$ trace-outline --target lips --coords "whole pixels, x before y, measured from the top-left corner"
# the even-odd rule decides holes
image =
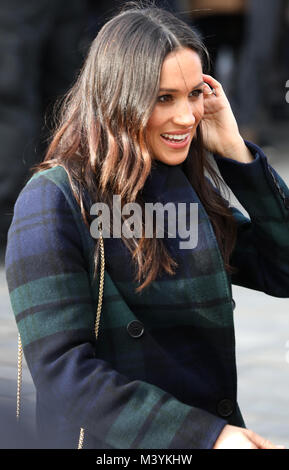
[[[162,141],[163,142],[169,147],[175,149],[181,149],[185,147],[190,143],[191,133],[192,131],[188,129],[187,131],[178,131],[166,133],[162,133],[160,136]]]
[[[165,145],[167,146],[174,149],[181,149],[185,147],[189,144],[191,139],[191,135],[190,134],[186,134],[184,139],[182,133],[182,140],[176,140],[173,138],[168,138],[166,137],[162,134],[160,137],[163,143],[167,144]]]
[[[183,141],[190,135],[189,133],[177,134],[171,134],[163,133],[165,134],[161,134],[161,138],[162,137],[170,141],[175,142],[179,142]]]

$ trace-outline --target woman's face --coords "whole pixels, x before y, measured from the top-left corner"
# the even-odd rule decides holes
[[[182,48],[169,53],[166,57],[163,63],[161,72],[159,93],[157,101],[147,125],[147,139],[154,158],[169,165],[176,165],[182,163],[187,157],[190,145],[204,112],[203,96],[204,86],[201,61],[198,54],[194,51],[188,48]]]

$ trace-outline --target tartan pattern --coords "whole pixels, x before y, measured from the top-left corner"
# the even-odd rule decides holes
[[[20,194],[15,205],[13,221],[9,231],[6,255],[6,273],[12,306],[24,348],[24,354],[37,390],[37,414],[40,433],[50,447],[76,447],[80,426],[86,429],[85,448],[149,448],[154,449],[211,448],[225,424],[245,426],[237,404],[237,387],[231,282],[281,297],[289,296],[289,212],[269,170],[267,159],[259,147],[246,143],[256,158],[251,164],[243,164],[214,155],[222,176],[250,215],[251,222],[236,209],[232,208],[239,225],[237,245],[231,261],[240,271],[231,278],[226,274],[211,224],[194,190],[190,186],[180,166],[157,165],[144,187],[144,197],[146,201],[175,202],[199,202],[199,238],[197,247],[192,250],[179,250],[179,239],[164,238],[164,242],[178,263],[176,275],[159,277],[141,294],[135,294],[134,271],[126,248],[119,239],[104,239],[106,264],[103,305],[98,341],[94,337],[94,322],[98,296],[98,280],[92,281],[94,241],[81,218],[79,209],[73,197],[65,170],[59,167],[37,173],[27,184]],[[224,398],[230,398],[235,405],[234,413],[226,419],[218,416],[217,404]],[[139,338],[130,337],[126,327],[134,319],[143,323],[145,333]],[[288,199],[289,190],[275,171],[274,176]]]

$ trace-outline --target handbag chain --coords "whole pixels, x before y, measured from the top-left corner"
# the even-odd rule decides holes
[[[96,318],[94,328],[95,336],[97,340],[98,335],[102,305],[104,285],[105,258],[104,253],[104,245],[103,241],[102,232],[99,228],[100,237],[99,235],[100,249],[100,261],[101,263],[100,268],[99,291],[97,310]],[[17,387],[16,410],[16,416],[17,422],[19,422],[20,414],[21,391],[22,381],[22,369],[23,355],[23,351],[20,334],[18,332],[18,349],[17,372]],[[80,428],[79,440],[77,449],[83,449],[84,438],[85,432],[84,428]]]

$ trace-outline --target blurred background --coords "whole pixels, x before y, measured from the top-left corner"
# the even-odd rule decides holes
[[[11,222],[15,200],[30,175],[29,168],[43,159],[49,133],[53,125],[53,108],[56,102],[72,85],[81,67],[90,43],[102,25],[125,1],[107,0],[1,0],[0,5],[0,216],[0,448],[37,448],[34,433],[34,416],[35,389],[24,360],[22,429],[15,426],[17,358],[17,330],[9,299],[5,278],[4,261],[7,231]],[[156,0],[156,4],[174,12],[199,32],[211,55],[211,69],[209,73],[222,83],[237,119],[241,134],[244,138],[260,145],[271,163],[289,186],[289,131],[289,51],[287,46],[289,38],[289,0]],[[259,292],[233,286],[235,302],[236,347],[239,384],[239,402],[247,427],[278,444],[289,445],[289,300],[274,298]],[[234,204],[241,205],[230,195]]]

